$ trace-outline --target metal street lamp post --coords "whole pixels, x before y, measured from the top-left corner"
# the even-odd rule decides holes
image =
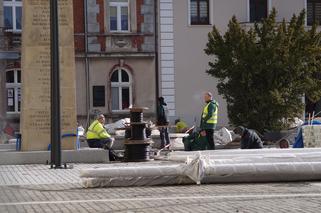
[[[60,94],[59,61],[59,46],[58,15],[58,0],[50,0],[50,44],[51,66],[51,168],[61,168],[61,139],[60,118]]]

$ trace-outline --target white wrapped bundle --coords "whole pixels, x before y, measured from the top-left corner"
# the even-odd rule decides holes
[[[218,183],[241,182],[265,182],[288,181],[298,181],[321,180],[321,149],[304,149],[296,150],[292,149],[284,150],[276,150],[275,148],[274,152],[262,150],[254,150],[240,150],[246,152],[235,152],[228,150],[224,152],[211,151],[199,152],[194,152],[191,156],[190,152],[171,154],[169,160],[173,160],[173,158],[180,158],[181,162],[168,161],[167,163],[160,162],[137,164],[127,164],[110,165],[105,168],[91,169],[82,170],[81,175],[84,187],[123,186],[170,185],[199,183]],[[215,155],[212,153],[220,153]]]

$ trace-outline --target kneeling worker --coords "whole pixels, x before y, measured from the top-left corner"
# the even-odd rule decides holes
[[[234,133],[240,135],[241,137],[241,149],[262,149],[263,147],[263,143],[261,139],[254,130],[249,129],[242,127],[244,126],[239,126],[233,130]]]
[[[176,129],[176,133],[185,133],[188,129],[188,127],[186,123],[178,118],[178,119],[175,120]]]
[[[113,144],[114,140],[107,132],[103,125],[105,124],[105,117],[103,114],[99,114],[97,117],[97,119],[90,125],[86,134],[87,142],[89,147],[92,148],[98,148],[111,149],[111,148]]]

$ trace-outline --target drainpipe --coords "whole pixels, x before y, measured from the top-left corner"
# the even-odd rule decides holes
[[[88,56],[88,19],[87,15],[88,10],[87,9],[88,5],[87,0],[84,0],[84,35],[85,49],[84,53],[85,59],[85,66],[86,84],[86,114],[87,112],[86,124],[85,129],[88,129],[90,121],[90,110],[91,106],[90,101],[90,72]]]
[[[155,76],[156,90],[155,97],[156,95],[155,102],[156,102],[155,106],[156,110],[155,112],[157,112],[157,102],[159,95],[159,63],[158,58],[159,60],[158,53],[158,0],[155,0],[154,3],[154,28],[155,46]]]

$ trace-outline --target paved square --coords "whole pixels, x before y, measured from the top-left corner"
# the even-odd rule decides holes
[[[105,188],[85,189],[81,187],[79,175],[79,170],[83,168],[96,167],[100,167],[105,166],[100,164],[76,164],[73,169],[61,170],[51,170],[47,165],[24,165],[0,166],[0,212],[97,212],[276,212],[321,212],[321,182],[274,183],[264,184],[225,184],[174,186],[140,187],[125,187]]]

